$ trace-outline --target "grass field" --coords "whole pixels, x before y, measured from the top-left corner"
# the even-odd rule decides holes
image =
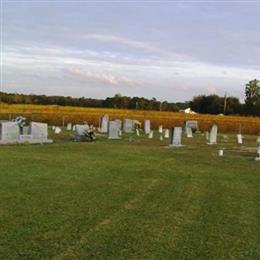
[[[235,136],[229,135],[228,141],[220,135],[218,146],[206,146],[204,137],[198,135],[192,140],[184,139],[185,147],[180,149],[166,149],[167,141],[160,142],[157,134],[153,140],[136,136],[130,144],[127,137],[117,141],[109,141],[101,137],[94,143],[76,143],[69,141],[69,133],[57,136],[54,144],[46,145],[14,145],[0,146],[0,259],[260,259],[260,163],[254,161],[256,145],[256,136],[246,136],[244,147],[236,145]],[[225,157],[216,157],[218,147],[225,147]]]

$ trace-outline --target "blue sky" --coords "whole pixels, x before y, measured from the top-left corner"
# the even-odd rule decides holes
[[[2,0],[2,73],[1,90],[11,92],[79,96],[102,98],[118,93],[131,96],[155,97],[160,100],[177,101],[190,100],[194,95],[205,94],[215,94],[223,95],[227,91],[229,95],[237,96],[242,100],[244,96],[244,86],[247,81],[260,77],[260,2],[256,1],[44,1]]]

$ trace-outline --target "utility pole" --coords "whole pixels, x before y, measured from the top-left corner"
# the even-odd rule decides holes
[[[225,92],[224,101],[224,109],[223,113],[225,116],[226,112],[227,100],[227,92]]]

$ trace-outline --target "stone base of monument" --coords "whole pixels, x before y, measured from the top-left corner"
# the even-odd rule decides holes
[[[26,144],[24,143],[34,144],[53,143],[53,140],[49,139],[44,140],[40,139],[22,139],[18,140],[0,140],[0,145],[3,144]]]
[[[120,137],[108,137],[109,140],[120,140],[122,138]]]
[[[170,148],[180,148],[185,146],[186,145],[179,144],[177,145],[171,144],[167,147]]]

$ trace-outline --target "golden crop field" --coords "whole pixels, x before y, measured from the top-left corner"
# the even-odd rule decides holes
[[[166,128],[183,125],[184,121],[189,120],[197,120],[199,123],[199,127],[201,131],[209,130],[213,123],[217,123],[221,132],[229,132],[238,133],[240,127],[243,134],[256,134],[260,133],[260,117],[225,116],[197,114],[193,115],[176,112],[143,111],[137,110],[112,109],[100,108],[67,107],[48,105],[49,106],[39,105],[25,105],[21,104],[17,105],[10,105],[1,103],[0,106],[0,120],[12,119],[20,115],[24,116],[28,121],[45,122],[51,125],[65,125],[69,122],[74,123],[72,124],[79,123],[88,122],[89,124],[98,125],[100,116],[107,114],[110,116],[111,120],[128,118],[135,119],[142,122],[146,119],[150,119],[151,121],[152,127],[156,128],[161,124]]]

